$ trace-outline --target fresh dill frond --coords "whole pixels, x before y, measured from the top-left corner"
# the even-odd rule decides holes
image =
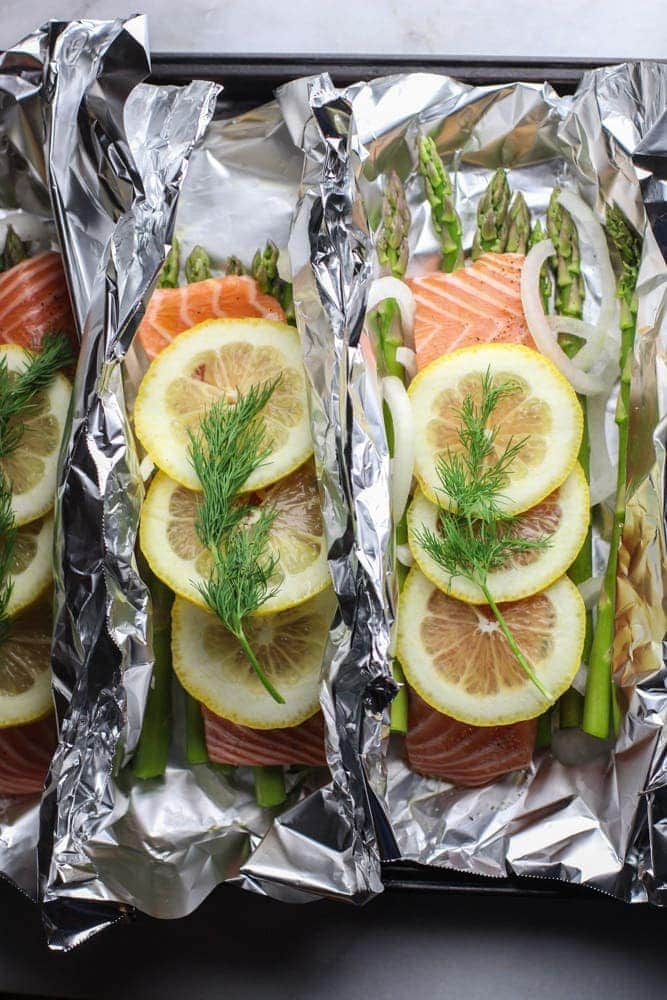
[[[0,471],[0,647],[9,637],[11,626],[11,621],[7,613],[13,589],[13,583],[10,573],[12,567],[17,530],[12,507],[12,493],[6,477]]]
[[[249,662],[267,691],[279,704],[285,701],[268,679],[249,644],[244,629],[244,620],[259,609],[275,592],[270,585],[279,559],[269,551],[269,536],[277,511],[267,506],[258,513],[240,497],[240,492],[248,479],[268,458],[271,451],[262,414],[279,383],[279,379],[252,387],[231,405],[222,399],[212,406],[201,421],[198,431],[190,436],[191,459],[202,486],[202,497],[195,523],[197,534],[212,556],[212,568],[208,579],[197,586],[209,608],[238,640]]]
[[[47,389],[58,371],[72,363],[74,359],[68,340],[63,334],[53,334],[44,338],[40,352],[36,353],[26,351],[26,364],[19,372],[9,372],[6,356],[0,356],[0,458],[5,458],[18,447],[23,431],[22,421],[30,417],[37,402],[37,397]]]
[[[29,418],[34,411],[39,395],[47,389],[58,371],[74,360],[68,341],[63,334],[45,336],[40,353],[27,352],[25,366],[17,372],[10,372],[6,356],[0,353],[0,459],[9,456],[19,447],[24,429],[23,421]],[[13,589],[11,570],[13,564],[17,531],[12,506],[12,485],[0,468],[0,646],[8,640],[11,629],[11,620],[7,613]]]
[[[501,454],[494,456],[498,430],[489,427],[489,422],[500,401],[514,394],[519,388],[511,379],[496,385],[488,369],[480,378],[480,399],[468,392],[456,412],[461,422],[458,434],[461,451],[454,452],[450,449],[439,457],[436,468],[441,492],[455,509],[451,510],[438,506],[438,532],[423,526],[415,533],[417,542],[451,578],[462,577],[479,587],[492,611],[516,659],[534,684],[546,698],[551,698],[516,643],[489,589],[487,576],[514,556],[545,548],[551,543],[548,535],[535,538],[522,538],[514,531],[517,519],[502,512],[502,490],[507,484],[512,465],[528,440],[509,438]]]

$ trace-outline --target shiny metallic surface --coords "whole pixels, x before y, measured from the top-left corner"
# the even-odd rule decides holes
[[[56,508],[53,680],[60,735],[42,803],[39,851],[40,884],[47,935],[53,948],[70,947],[116,917],[116,907],[103,905],[112,898],[85,848],[112,820],[118,807],[112,774],[137,742],[151,669],[149,598],[133,562],[136,530],[143,489],[124,404],[121,365],[164,257],[164,245],[170,239],[176,203],[193,147],[199,142],[212,115],[218,87],[196,82],[185,88],[136,87],[149,70],[145,20],[140,17],[126,21],[53,23],[49,26],[44,88],[48,184],[81,342],[69,424],[62,447]],[[124,120],[126,106],[140,103],[143,131],[129,139]]]
[[[357,179],[367,218],[378,219],[384,173],[394,169],[404,182],[412,218],[409,275],[436,268],[438,247],[416,167],[416,138],[431,133],[451,172],[467,247],[471,244],[477,200],[494,168],[506,167],[511,187],[523,192],[532,212],[543,217],[553,185],[574,189],[600,211],[606,203],[618,203],[645,239],[639,281],[639,314],[632,391],[627,521],[619,564],[619,595],[614,667],[627,709],[613,753],[583,766],[565,767],[548,752],[538,754],[530,768],[478,790],[466,789],[416,775],[406,765],[401,738],[393,737],[388,758],[387,803],[401,858],[496,877],[514,874],[554,878],[590,885],[626,900],[664,903],[667,872],[665,725],[667,710],[662,642],[665,629],[664,444],[667,272],[641,196],[664,209],[664,180],[667,161],[667,66],[636,64],[587,73],[575,97],[561,98],[549,87],[524,84],[471,88],[437,75],[417,74],[380,79],[348,89],[361,146]],[[598,571],[606,561],[609,509],[595,535],[595,560]],[[584,245],[583,270],[593,294],[586,297],[586,316],[595,316],[599,296]],[[377,409],[367,410],[365,420],[379,434]],[[614,440],[613,409],[608,405],[607,436]],[[369,753],[375,755],[381,746],[379,728]],[[378,510],[376,525],[385,524],[385,508]],[[350,231],[349,246],[356,246],[356,232]]]

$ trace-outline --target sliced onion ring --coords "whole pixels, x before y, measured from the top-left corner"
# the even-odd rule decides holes
[[[394,457],[391,464],[391,497],[393,518],[396,525],[401,520],[411,490],[415,451],[413,412],[406,390],[400,379],[395,376],[387,376],[382,381],[384,399],[390,411],[394,435]]]
[[[591,446],[589,464],[590,492],[590,502],[592,507],[602,502],[614,493],[616,488],[617,468],[617,448],[613,448],[614,459],[610,454],[607,441],[607,419],[606,408],[607,400],[605,395],[599,395],[588,398],[586,416]],[[615,423],[611,421],[610,427],[615,428]]]
[[[412,349],[404,346],[401,346],[396,351],[396,359],[400,365],[401,364],[410,380],[414,378],[417,372],[416,354]]]
[[[396,558],[403,566],[410,567],[413,565],[414,559],[408,544],[400,544],[396,546]]]
[[[597,606],[598,599],[603,581],[603,576],[595,577],[593,576],[577,585],[587,610],[590,610]]]
[[[533,247],[526,257],[521,275],[521,297],[527,324],[538,350],[551,360],[568,380],[576,391],[583,395],[595,395],[609,390],[610,382],[601,375],[594,375],[581,371],[565,353],[558,343],[557,338],[543,309],[539,291],[539,280],[541,268],[547,259],[555,253],[551,240],[544,240]]]
[[[385,276],[373,281],[370,287],[367,304],[367,315],[381,303],[388,299],[395,299],[400,312],[404,343],[414,349],[414,324],[416,307],[413,293],[405,282],[391,276]]]

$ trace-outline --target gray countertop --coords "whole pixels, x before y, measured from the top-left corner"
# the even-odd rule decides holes
[[[667,23],[664,0],[644,0],[630,5],[624,0],[560,0],[548,3],[543,0],[474,0],[423,0],[417,5],[398,0],[340,0],[324,4],[315,0],[287,0],[279,5],[272,0],[189,0],[185,3],[168,0],[145,0],[137,4],[119,0],[4,0],[0,28],[0,47],[10,45],[47,18],[104,17],[127,15],[139,9],[148,13],[153,51],[249,53],[320,53],[413,54],[613,58],[662,58],[667,56]]]

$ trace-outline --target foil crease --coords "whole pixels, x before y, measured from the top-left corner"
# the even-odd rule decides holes
[[[596,762],[565,767],[549,752],[540,752],[529,768],[480,789],[467,789],[417,775],[406,766],[402,739],[393,737],[387,760],[386,805],[399,848],[394,857],[485,876],[527,875],[589,885],[628,901],[665,902],[667,780],[665,738],[667,703],[663,650],[665,577],[665,371],[667,270],[649,220],[663,216],[667,153],[667,66],[655,64],[630,64],[587,73],[574,97],[561,97],[548,85],[514,84],[473,88],[431,73],[402,75],[354,85],[347,91],[359,140],[357,182],[367,218],[379,218],[384,175],[394,169],[405,185],[411,216],[409,275],[437,269],[438,246],[416,167],[416,138],[425,133],[432,135],[451,172],[466,245],[471,246],[478,197],[496,166],[506,167],[511,188],[523,191],[533,216],[544,215],[553,185],[573,189],[600,211],[606,203],[618,203],[644,238],[638,287],[639,313],[633,375],[627,521],[619,563],[619,595],[614,667],[627,709],[613,754]],[[595,314],[599,292],[583,246],[583,269],[593,294],[586,297],[586,316]],[[607,547],[604,528],[595,535],[594,561],[598,569],[605,564]],[[389,572],[389,548],[375,553],[383,569],[373,582],[374,595]],[[374,406],[359,417],[381,435],[380,415]],[[370,511],[379,532],[385,525],[386,507]],[[379,726],[368,755],[374,759],[382,747]],[[613,437],[613,416],[608,405],[607,435]],[[384,782],[373,773],[377,795],[382,796]],[[349,247],[356,247],[356,231],[350,226]],[[389,660],[378,667],[389,678]],[[319,249],[312,243],[313,262]]]
[[[162,263],[189,157],[207,127],[219,87],[195,82],[184,88],[137,87],[150,70],[144,17],[120,21],[78,21],[52,26],[45,87],[48,181],[81,344],[68,425],[61,450],[55,533],[55,619],[52,655],[54,693],[60,733],[42,801],[39,852],[40,886],[47,937],[52,947],[67,948],[117,917],[117,907],[104,905],[109,896],[86,852],[86,843],[108,825],[117,805],[111,774],[137,742],[152,667],[150,601],[133,559],[142,488],[136,453],[125,410],[121,366]],[[130,138],[124,120],[127,106],[140,104],[144,129]]]

